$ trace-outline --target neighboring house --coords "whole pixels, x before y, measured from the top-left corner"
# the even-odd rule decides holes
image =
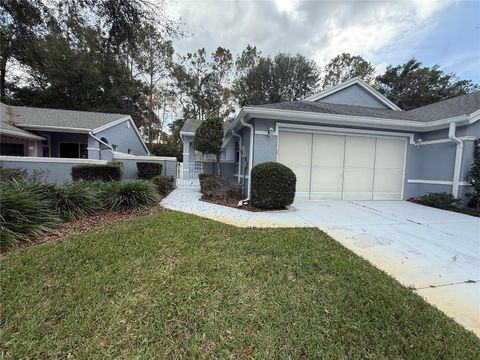
[[[243,107],[225,133],[222,159],[236,169],[233,173],[249,193],[249,176],[253,165],[269,161],[277,161],[290,167],[297,175],[297,197],[309,199],[378,200],[398,200],[422,195],[428,192],[447,192],[462,198],[468,191],[467,175],[473,161],[475,139],[480,137],[480,92],[464,95],[404,112],[358,77],[300,101]],[[184,159],[191,159],[190,138],[184,136]],[[193,133],[195,126],[187,128],[189,133]]]
[[[0,140],[1,146],[0,155],[19,156],[100,159],[100,150],[105,149],[136,155],[148,155],[149,153],[130,115],[38,108],[5,105],[2,102],[0,120]]]
[[[64,182],[70,180],[70,171],[73,164],[84,163],[96,163],[100,164],[112,161],[123,162],[125,177],[136,177],[136,161],[148,161],[171,162],[175,164],[164,164],[164,169],[169,168],[168,175],[176,175],[176,162],[173,158],[163,158],[151,156],[133,120],[130,115],[27,107],[5,105],[0,103],[1,108],[0,117],[0,165],[6,167],[16,167],[30,169],[47,169],[50,173],[49,178],[50,182]]]

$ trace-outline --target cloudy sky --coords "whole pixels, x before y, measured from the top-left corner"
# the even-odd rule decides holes
[[[413,56],[427,65],[439,64],[446,72],[456,72],[459,77],[480,82],[480,0],[468,1],[443,1],[433,0],[411,1],[300,1],[296,0],[232,1],[170,1],[168,6],[172,14],[181,18],[190,36],[176,41],[175,47],[181,54],[204,47],[210,52],[219,46],[228,48],[235,54],[242,51],[249,44],[254,45],[265,54],[275,54],[279,52],[300,53],[317,61],[322,66],[331,58],[342,52],[361,55],[382,72],[387,64],[401,64]]]

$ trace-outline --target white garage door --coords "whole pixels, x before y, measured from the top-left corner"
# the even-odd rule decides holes
[[[377,200],[401,200],[404,174],[404,164],[406,140],[401,138],[318,134],[281,131],[279,136],[278,153],[278,161],[290,167],[295,173],[297,177],[297,197],[312,199]]]

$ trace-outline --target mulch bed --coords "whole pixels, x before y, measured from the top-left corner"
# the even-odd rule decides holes
[[[20,250],[32,246],[48,242],[59,240],[71,235],[77,234],[85,231],[122,222],[126,220],[142,216],[153,215],[168,211],[160,206],[156,206],[151,208],[120,211],[109,211],[85,217],[74,221],[63,223],[46,234],[31,239],[25,242],[21,242],[12,248],[0,250],[0,256],[7,253]]]
[[[453,207],[447,208],[433,207],[438,209],[445,210],[460,213],[476,217],[480,217],[480,209],[463,207]],[[427,204],[423,203],[420,199],[413,197],[412,198],[408,198],[407,201],[420,205],[434,207]]]
[[[272,211],[287,210],[286,208],[268,209],[263,209],[257,208],[251,205],[252,204],[243,205],[242,207],[238,207],[238,203],[241,199],[226,198],[228,199],[218,199],[204,198],[202,195],[201,201],[229,207],[247,211],[254,212],[267,212]]]

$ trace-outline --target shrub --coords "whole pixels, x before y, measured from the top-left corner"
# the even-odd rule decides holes
[[[210,199],[225,199],[227,196],[227,188],[225,180],[223,178],[216,176],[208,176],[203,179],[203,197]]]
[[[456,206],[460,200],[455,198],[452,194],[447,193],[443,192],[437,193],[428,193],[425,195],[418,198],[417,199],[420,203],[429,206],[441,209],[450,209]]]
[[[120,210],[144,208],[152,205],[157,201],[157,197],[155,185],[150,182],[142,180],[122,180],[124,181],[104,183],[100,187],[101,192],[100,199],[103,204],[104,208],[112,210]]]
[[[296,177],[292,170],[286,166],[279,163],[271,162],[267,162],[256,165],[251,171],[252,203],[256,207],[268,209],[281,208],[291,204],[294,200],[296,188]]]
[[[157,176],[156,176],[151,179],[152,183],[156,186],[157,190],[161,195],[165,195],[169,192],[174,189],[174,183],[173,185],[174,178],[171,176],[163,176],[159,175]]]
[[[18,242],[27,240],[29,237],[39,235],[47,231],[55,225],[59,220],[57,215],[52,208],[52,204],[47,195],[51,192],[51,187],[37,184],[11,182],[13,183],[0,183],[0,248],[4,249],[13,246]]]
[[[150,162],[138,162],[136,163],[137,169],[137,176],[139,179],[148,180],[152,179],[153,177],[161,175],[162,169],[162,164]]]
[[[51,200],[54,208],[61,218],[65,220],[75,220],[81,217],[95,213],[97,211],[102,209],[102,205],[99,198],[99,190],[89,182],[78,181],[54,187],[51,196]]]
[[[480,139],[478,139],[473,143],[475,144],[474,157],[474,161],[470,170],[467,178],[470,183],[472,187],[473,193],[467,194],[470,198],[468,205],[476,209],[480,209]]]
[[[216,176],[212,174],[202,173],[198,175],[200,184],[200,192],[202,193],[204,192],[204,188],[205,180],[209,178],[215,177]]]
[[[117,163],[113,163],[105,165],[87,164],[83,164],[72,167],[72,179],[75,181],[79,180],[92,181],[100,180],[101,181],[119,181],[121,178],[121,165]]]
[[[227,197],[232,199],[241,200],[244,196],[243,191],[243,187],[241,184],[235,183],[228,183],[226,187]]]
[[[15,181],[19,182],[24,181],[28,178],[28,172],[26,169],[14,168],[8,168],[0,167],[0,182],[5,183],[3,182]]]

